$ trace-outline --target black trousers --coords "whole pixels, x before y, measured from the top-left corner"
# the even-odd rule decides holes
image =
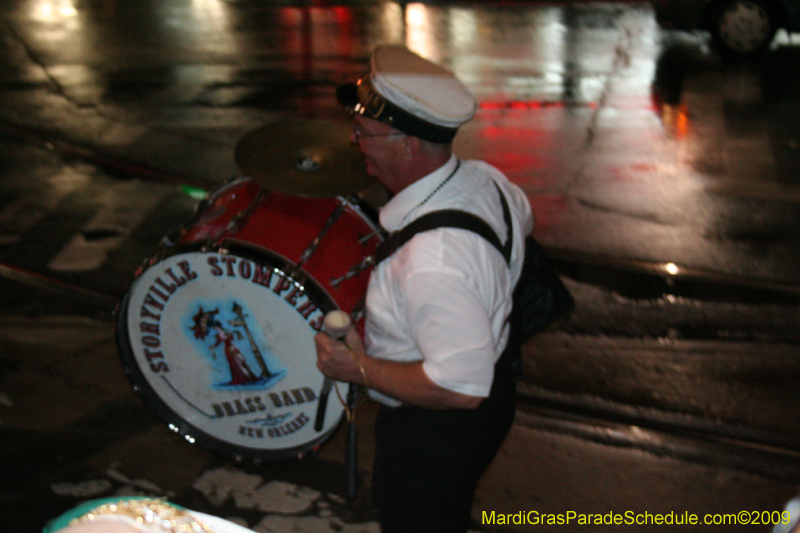
[[[495,377],[490,395],[474,410],[457,410],[437,411],[405,406],[397,408],[381,407],[376,420],[376,453],[373,472],[373,494],[382,533],[465,533],[469,527],[473,497],[478,481],[496,454],[511,426],[515,410],[515,386],[513,373],[505,357],[495,367]]]

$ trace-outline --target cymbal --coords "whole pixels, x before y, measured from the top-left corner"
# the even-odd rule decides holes
[[[363,158],[356,148],[349,143],[351,129],[349,125],[321,120],[282,120],[253,130],[240,139],[235,149],[235,161],[241,173],[274,190],[298,196],[323,197],[352,194],[373,184],[374,179],[367,175]]]

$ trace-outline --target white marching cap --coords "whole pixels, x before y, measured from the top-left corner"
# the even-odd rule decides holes
[[[454,137],[458,127],[472,118],[477,110],[477,102],[474,96],[452,72],[423,58],[400,45],[381,45],[374,50],[371,57],[369,75],[356,83],[340,87],[337,95],[340,101],[354,112],[382,121],[405,133],[435,142],[449,142]]]

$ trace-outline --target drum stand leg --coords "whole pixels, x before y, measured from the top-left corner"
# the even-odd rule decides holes
[[[355,410],[363,393],[357,385],[350,384],[347,396],[348,411],[347,428],[345,451],[346,480],[347,484],[347,497],[350,502],[354,502],[358,494],[358,487],[359,483],[358,474],[357,447],[357,439],[355,415]]]

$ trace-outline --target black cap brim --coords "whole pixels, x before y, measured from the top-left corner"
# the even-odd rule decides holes
[[[415,116],[389,101],[375,91],[369,79],[365,78],[358,83],[351,83],[337,87],[336,95],[339,102],[352,113],[354,112],[385,123],[404,133],[435,143],[448,143],[452,141],[458,128],[450,128],[434,124]]]

